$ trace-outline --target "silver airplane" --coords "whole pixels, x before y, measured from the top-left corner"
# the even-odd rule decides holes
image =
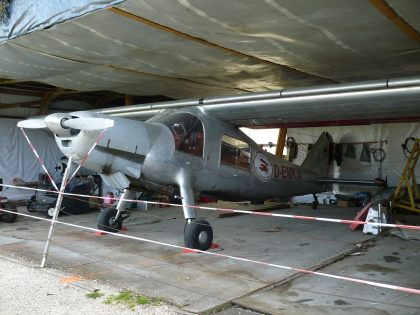
[[[56,113],[43,118],[28,119],[17,123],[21,128],[48,128],[53,132],[59,149],[74,162],[79,164],[98,138],[104,128],[110,127],[83,166],[99,173],[107,185],[124,192],[116,208],[103,209],[98,219],[98,228],[107,231],[120,231],[123,222],[128,216],[123,199],[134,199],[137,192],[146,190],[168,195],[180,195],[185,219],[184,239],[186,247],[203,250],[209,249],[213,239],[213,231],[208,221],[196,218],[195,201],[199,194],[209,195],[226,200],[262,200],[327,191],[330,184],[334,182],[362,184],[374,184],[374,181],[349,181],[328,177],[334,148],[331,136],[325,131],[312,147],[303,163],[299,166],[265,151],[233,124],[223,120],[216,113],[225,110],[227,116],[237,113],[235,117],[242,120],[251,115],[258,118],[264,118],[266,114],[279,117],[295,112],[310,121],[337,121],[339,117],[349,120],[372,119],[376,122],[385,121],[395,116],[395,98],[408,109],[415,109],[413,119],[418,121],[419,113],[416,105],[420,95],[420,82],[417,78],[412,81],[405,79],[391,85],[389,80],[379,87],[379,81],[353,84],[345,84],[306,89],[284,90],[275,95],[271,92],[228,97],[160,103],[156,107],[140,105],[104,110],[113,116],[97,112],[83,111],[66,114]],[[145,121],[134,120],[136,110],[147,115],[157,114]],[[381,103],[380,113],[371,105]],[[309,111],[313,117],[305,117]],[[318,112],[313,109],[320,105]],[[364,114],[361,118],[359,112]]]

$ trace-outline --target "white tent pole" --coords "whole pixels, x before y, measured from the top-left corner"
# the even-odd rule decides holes
[[[71,155],[68,160],[68,165],[63,176],[63,177],[60,189],[55,207],[54,214],[51,223],[48,235],[43,254],[42,262],[41,263],[41,267],[42,269],[45,265],[48,253],[51,238],[52,238],[54,227],[60,210],[63,197],[64,190],[66,186],[70,168],[71,168],[72,159]]]

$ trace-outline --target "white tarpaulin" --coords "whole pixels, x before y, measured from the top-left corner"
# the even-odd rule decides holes
[[[13,179],[17,177],[27,181],[37,181],[39,173],[43,173],[42,167],[31,150],[21,131],[16,125],[19,120],[9,119],[0,119],[0,178],[3,178],[4,184],[12,184]],[[59,150],[50,132],[42,130],[27,130],[25,131],[42,159],[43,159],[48,170],[54,177],[55,173],[54,167],[63,155]],[[34,191],[15,189],[10,188],[2,193],[11,199],[25,199],[34,194]]]
[[[110,90],[124,94],[143,95],[165,95],[178,99],[274,90],[283,88],[418,75],[420,71],[418,41],[408,36],[419,31],[418,17],[420,10],[419,1],[392,1],[392,12],[401,17],[399,22],[405,21],[405,31],[401,30],[371,2],[361,0],[344,2],[331,0],[317,1],[272,1],[239,0],[223,1],[190,0],[118,1],[104,0],[42,1],[12,0],[0,28],[0,78],[41,82],[78,91]]]

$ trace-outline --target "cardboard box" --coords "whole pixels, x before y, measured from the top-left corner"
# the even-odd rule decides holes
[[[351,200],[337,200],[337,206],[342,207],[355,207],[356,205],[356,201],[353,199],[349,199]]]
[[[102,205],[102,203],[101,199],[93,197],[89,197],[89,208],[92,209],[101,209]]]

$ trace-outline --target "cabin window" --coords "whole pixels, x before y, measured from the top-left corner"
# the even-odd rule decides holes
[[[250,168],[250,150],[249,145],[245,142],[233,137],[227,135],[223,135],[221,145],[221,163],[224,164],[241,168],[249,170]]]
[[[188,113],[174,113],[176,114],[170,115],[161,121],[164,124],[169,127],[171,131],[174,138],[175,145],[175,149],[192,155],[201,157],[203,156],[204,140],[204,132],[203,125],[200,119],[193,115]]]

